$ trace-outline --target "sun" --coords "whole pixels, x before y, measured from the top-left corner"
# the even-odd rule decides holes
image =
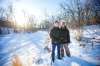
[[[15,20],[17,27],[25,27],[27,22],[24,16],[21,12],[17,12],[13,15],[15,15]]]
[[[14,12],[15,19],[16,21],[15,20],[17,27],[23,27],[28,28],[29,26],[28,22],[29,24],[28,19],[28,17],[32,15],[35,16],[33,18],[36,24],[39,25],[40,23],[40,21],[41,23],[44,18],[43,14],[41,10],[36,8],[37,7],[32,7],[31,5],[27,5],[27,7],[25,4],[19,3],[15,3],[14,6],[15,9]]]
[[[16,21],[16,25],[19,27],[25,27],[26,23],[26,21],[25,20],[21,18],[17,18]]]
[[[26,25],[26,23],[24,22],[17,22],[17,26],[20,27],[25,27]]]

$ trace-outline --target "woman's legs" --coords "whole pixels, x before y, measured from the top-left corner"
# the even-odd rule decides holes
[[[60,51],[61,53],[61,58],[64,57],[64,45],[62,43]]]
[[[70,53],[68,46],[68,44],[64,44],[64,48],[67,56],[70,57],[71,56]]]

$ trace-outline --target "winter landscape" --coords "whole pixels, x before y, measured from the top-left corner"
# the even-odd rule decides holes
[[[15,58],[13,57],[17,55],[21,58],[20,59],[24,65],[23,66],[51,66],[51,57],[50,59],[51,52],[47,52],[49,51],[43,48],[47,45],[49,47],[51,46],[49,41],[47,44],[48,32],[46,31],[38,31],[34,33],[20,33],[16,34],[18,33],[9,34],[4,36],[0,36],[0,51],[1,49],[0,56],[0,65],[3,66],[11,66],[12,62],[12,58]],[[92,47],[92,42],[88,43],[90,42],[83,42],[87,45],[85,47],[81,46],[80,46],[78,41],[74,39],[73,33],[71,31],[71,44],[69,46],[71,51],[72,57],[68,58],[70,57],[64,57],[63,60],[56,60],[56,63],[55,61],[54,66],[93,66],[100,65],[100,44],[99,46],[100,41],[99,42],[95,42],[93,48]],[[99,26],[94,25],[91,26],[87,26],[86,25],[85,30],[91,31],[91,34],[88,34],[87,31],[84,31],[85,38],[92,38],[94,36],[95,38],[99,38],[99,41],[100,39],[100,29],[99,31],[100,26]],[[92,28],[93,26],[95,27],[93,31]]]
[[[35,0],[11,0],[0,0],[0,66],[100,66],[100,18],[100,9],[98,8],[93,9],[94,7],[100,7],[100,1],[98,0],[97,1],[95,0],[84,1],[80,0],[63,0],[65,1],[60,0],[56,1],[56,0],[52,1],[54,0],[43,0],[43,2],[39,0],[35,1]],[[68,45],[71,55],[71,57],[65,56],[61,59],[57,59],[57,52],[56,54],[56,58],[54,63],[52,63],[52,57],[51,59],[52,49],[52,44],[50,36],[50,31],[53,26],[53,22],[56,20],[58,20],[58,21],[62,20],[65,22],[67,27],[68,27],[70,35],[70,41],[69,47]],[[96,2],[97,5],[95,5],[95,2]],[[59,8],[60,6],[60,10],[59,12]],[[51,3],[55,2],[54,3],[54,4]],[[58,6],[55,5],[59,4],[58,5]]]

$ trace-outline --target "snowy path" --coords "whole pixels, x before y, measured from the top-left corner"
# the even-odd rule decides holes
[[[0,37],[0,66],[11,66],[11,62],[12,64],[11,59],[12,61],[13,57],[17,55],[20,56],[20,57],[24,64],[24,66],[29,66],[29,64],[33,64],[32,63],[37,61],[33,61],[41,57],[42,56],[43,48],[44,44],[43,46],[44,42],[43,44],[44,41],[42,40],[45,40],[44,35],[45,37],[45,33],[41,34],[41,32],[39,32],[32,34],[33,33],[27,34],[29,33],[15,34],[8,35],[4,37]],[[29,63],[26,63],[27,62]]]
[[[39,31],[35,33],[28,33],[14,34],[10,34],[3,37],[0,37],[0,66],[12,66],[12,59],[17,55],[19,56],[21,61],[22,61],[23,66],[50,66],[51,61],[50,57],[50,53],[49,53],[44,50],[45,42],[46,38],[48,37],[48,33],[44,31]],[[74,41],[70,44],[70,47],[69,45],[72,55],[72,57],[71,58],[65,57],[64,56],[63,60],[56,60],[56,63],[55,61],[54,66],[96,66],[96,64],[91,63],[93,62],[88,62],[88,60],[84,59],[84,55],[83,57],[84,54],[81,54],[82,50],[80,50],[81,48],[80,49],[77,43],[79,43],[72,38],[74,37],[70,38]],[[86,58],[88,58],[87,56]]]

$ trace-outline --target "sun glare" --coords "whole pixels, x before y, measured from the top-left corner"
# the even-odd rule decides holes
[[[30,23],[26,20],[29,18],[24,16],[29,16],[33,15],[34,17],[33,18],[36,24],[41,24],[39,23],[43,21],[41,20],[45,20],[43,19],[45,18],[43,14],[44,14],[42,10],[41,12],[41,9],[36,8],[38,7],[32,6],[32,4],[28,5],[26,5],[26,2],[21,3],[23,2],[15,2],[17,3],[13,4],[14,8],[15,8],[14,13],[15,18],[17,27],[29,27],[28,23]]]
[[[22,13],[18,12],[16,12],[15,17],[16,22],[17,26],[22,27],[24,27],[26,25],[26,21],[24,15]]]

